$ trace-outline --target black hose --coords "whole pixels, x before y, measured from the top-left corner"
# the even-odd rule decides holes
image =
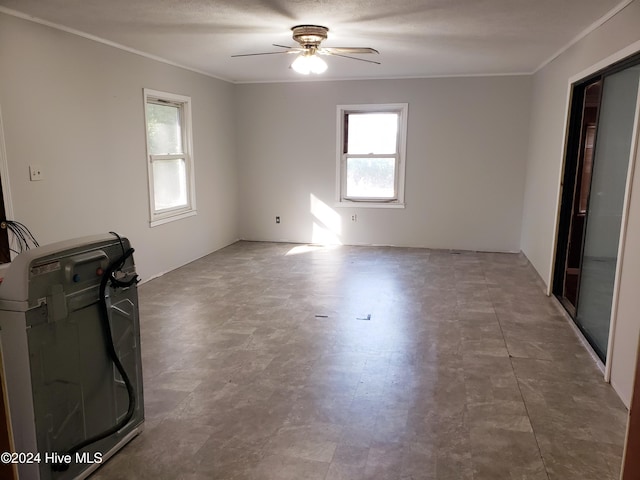
[[[119,280],[114,277],[114,273],[123,267],[126,261],[134,252],[134,248],[129,248],[126,252],[107,267],[101,279],[99,294],[99,305],[107,352],[110,358],[120,374],[125,384],[127,390],[129,403],[127,413],[117,424],[102,432],[78,443],[67,450],[60,456],[69,455],[75,456],[78,451],[87,446],[103,439],[117,432],[125,426],[133,416],[136,408],[136,394],[135,389],[116,352],[109,320],[109,312],[106,300],[106,290],[109,282],[117,287],[128,287],[138,282],[138,278],[135,274],[131,279],[124,281]],[[61,462],[52,464],[52,471],[67,471],[71,463],[63,463]]]

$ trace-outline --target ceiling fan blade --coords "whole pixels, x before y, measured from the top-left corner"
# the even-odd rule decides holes
[[[302,50],[301,48],[297,47],[286,46],[277,44],[272,44],[273,46],[278,47],[285,48],[291,50]]]
[[[259,53],[241,54],[231,55],[231,57],[238,57],[255,56],[266,55],[279,54],[283,54],[290,53],[292,52],[284,51],[281,51],[277,52],[265,52]]]
[[[327,51],[330,53],[353,54],[380,54],[377,50],[367,47],[327,47],[321,49]]]
[[[369,63],[377,64],[380,65],[381,63],[376,61],[368,60],[350,56],[340,54],[336,53],[327,52],[326,54],[334,56],[336,56],[351,59]]]

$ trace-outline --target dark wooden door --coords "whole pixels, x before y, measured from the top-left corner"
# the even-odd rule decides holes
[[[579,115],[579,128],[573,138],[569,140],[577,144],[572,148],[573,156],[567,159],[568,172],[564,187],[570,193],[565,200],[570,206],[570,211],[568,227],[566,234],[566,247],[562,267],[562,282],[559,297],[566,309],[575,314],[578,300],[586,224],[596,135],[602,88],[602,80],[596,80],[585,86],[580,99],[581,103],[578,107]]]
[[[634,385],[630,407],[627,435],[623,464],[623,468],[621,480],[640,480],[640,351],[639,349],[636,366]]]

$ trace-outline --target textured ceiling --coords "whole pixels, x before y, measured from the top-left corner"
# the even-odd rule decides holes
[[[294,56],[285,54],[254,57],[230,58],[234,54],[279,51],[270,44],[297,45],[291,38],[290,27],[300,24],[318,24],[329,27],[329,36],[322,46],[373,47],[381,54],[361,57],[380,61],[381,65],[334,57],[325,57],[330,67],[321,79],[382,78],[531,73],[578,35],[613,9],[624,3],[617,0],[269,0],[0,0],[2,7],[162,58],[177,64],[231,81],[241,82],[298,80],[303,78],[288,68]]]

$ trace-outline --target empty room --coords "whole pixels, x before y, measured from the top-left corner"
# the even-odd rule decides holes
[[[640,325],[640,173],[640,0],[490,1],[173,0],[0,0],[0,401],[0,478],[10,480],[123,479],[640,480],[640,386],[636,387]]]

